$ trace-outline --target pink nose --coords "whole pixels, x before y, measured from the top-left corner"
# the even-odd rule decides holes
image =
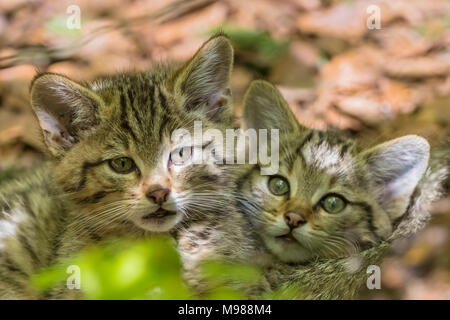
[[[297,227],[306,223],[306,219],[305,218],[302,214],[295,212],[288,212],[284,214],[284,219],[288,226],[292,229]]]
[[[146,194],[147,198],[152,201],[156,204],[160,205],[166,201],[171,191],[170,189],[161,187],[161,188],[156,189],[151,191]]]

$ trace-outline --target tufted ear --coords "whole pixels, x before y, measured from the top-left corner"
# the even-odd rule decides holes
[[[175,76],[173,85],[175,92],[184,96],[185,100],[184,106],[187,111],[194,111],[198,110],[205,114],[213,120],[218,120],[223,113],[229,115],[233,113],[231,102],[230,79],[233,62],[233,49],[231,44],[227,37],[223,35],[217,35],[208,40],[186,64],[179,70]]]
[[[372,179],[378,190],[378,201],[380,205],[388,214],[392,222],[402,215],[406,210],[410,202],[410,198],[426,170],[428,165],[430,147],[428,143],[424,138],[413,135],[409,135],[380,144],[373,148],[363,152],[363,157],[368,166]]]
[[[51,154],[56,157],[60,157],[77,142],[78,142],[83,131],[88,129],[98,124],[98,119],[97,114],[98,108],[101,103],[101,98],[89,89],[63,76],[55,74],[44,73],[36,77],[31,84],[31,105],[36,115],[43,133],[44,141]]]
[[[255,129],[278,129],[282,132],[291,132],[302,129],[295,116],[287,103],[277,88],[268,82],[260,80],[257,80],[252,82],[244,97],[243,125],[246,129],[250,128]]]

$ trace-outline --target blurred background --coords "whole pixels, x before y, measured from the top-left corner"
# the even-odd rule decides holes
[[[36,125],[30,111],[28,93],[30,81],[38,70],[61,73],[80,81],[87,81],[99,76],[129,70],[146,70],[155,64],[170,60],[183,61],[189,58],[209,36],[220,30],[226,32],[233,41],[236,51],[232,83],[236,112],[240,114],[243,93],[252,79],[267,79],[279,87],[301,123],[314,128],[338,130],[366,145],[409,133],[423,135],[434,147],[450,135],[450,0],[253,0],[189,0],[181,1],[159,0],[146,1],[136,0],[83,0],[75,1],[9,0],[0,2],[0,169],[11,165],[30,168],[45,160]],[[427,228],[412,238],[397,244],[381,267],[382,290],[366,291],[361,297],[373,299],[450,299],[450,197],[434,205],[432,219]]]

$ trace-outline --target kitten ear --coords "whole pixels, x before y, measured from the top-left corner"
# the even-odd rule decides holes
[[[177,73],[174,80],[174,90],[186,98],[184,106],[188,111],[200,110],[212,119],[217,119],[222,113],[232,114],[230,83],[230,79],[233,62],[233,48],[228,38],[223,35],[219,35],[213,37],[205,43],[197,52]]]
[[[251,83],[249,88],[246,93],[244,98],[243,121],[243,125],[245,129],[251,128],[254,129],[278,129],[282,132],[290,132],[298,130],[302,128],[285,100],[277,88],[268,82],[261,80],[256,80]]]
[[[101,98],[89,89],[84,87],[61,75],[45,73],[37,76],[33,81],[31,85],[31,105],[36,115],[43,133],[44,141],[52,155],[56,157],[62,156],[64,152],[71,148],[75,143],[79,141],[82,131],[90,128],[98,123],[97,113],[98,107],[101,103]]]
[[[364,152],[363,155],[365,161],[369,167],[369,171],[376,186],[379,190],[378,201],[381,206],[388,214],[392,221],[401,216],[406,210],[413,192],[427,169],[430,152],[430,147],[428,143],[424,138],[413,135],[408,135],[381,144]]]

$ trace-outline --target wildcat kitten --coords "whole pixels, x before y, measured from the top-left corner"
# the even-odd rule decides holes
[[[91,83],[79,84],[59,74],[44,73],[36,76],[31,85],[31,104],[42,129],[43,138],[53,161],[26,178],[6,184],[0,191],[0,298],[39,298],[28,285],[29,277],[41,268],[58,262],[92,243],[120,237],[144,237],[154,232],[169,232],[184,224],[177,234],[188,280],[195,285],[201,282],[196,269],[199,259],[216,258],[224,255],[230,259],[245,259],[254,242],[243,235],[248,233],[242,215],[226,206],[229,196],[223,191],[229,184],[226,168],[207,161],[201,164],[193,164],[191,158],[182,156],[197,148],[204,148],[210,141],[201,146],[194,145],[197,141],[171,140],[171,132],[181,128],[192,133],[194,121],[202,121],[203,130],[214,128],[222,131],[234,124],[229,82],[233,59],[233,50],[226,36],[218,35],[206,42],[183,67],[160,66],[148,72],[126,73],[99,79]],[[69,297],[62,288],[51,293],[49,297]],[[189,238],[196,236],[202,240],[196,244]],[[185,158],[183,162],[173,161],[174,156]],[[198,244],[205,246],[200,251]]]
[[[416,136],[408,136],[388,142],[367,150],[359,150],[355,144],[333,133],[311,130],[300,126],[284,99],[275,87],[265,81],[254,81],[246,93],[243,116],[243,127],[261,129],[280,128],[280,170],[278,175],[272,177],[259,175],[259,165],[243,167],[237,182],[236,202],[239,208],[248,215],[270,251],[281,260],[265,265],[264,274],[274,290],[293,286],[298,289],[297,299],[354,299],[368,279],[367,266],[378,265],[389,250],[392,241],[411,236],[424,227],[430,216],[431,203],[443,196],[443,184],[450,174],[450,140],[435,149],[428,164],[428,142]],[[328,200],[330,196],[338,199]]]
[[[412,195],[427,169],[429,157],[429,144],[424,138],[411,135],[389,141],[367,150],[362,150],[353,142],[342,137],[336,133],[309,129],[300,125],[277,89],[268,83],[255,80],[246,94],[243,115],[244,127],[256,129],[280,129],[280,164],[278,174],[271,176],[261,176],[257,165],[247,171],[239,183],[241,209],[246,212],[258,230],[267,248],[283,262],[303,263],[319,258],[334,258],[359,252],[361,248],[372,246],[390,237],[395,227],[410,207]]]

